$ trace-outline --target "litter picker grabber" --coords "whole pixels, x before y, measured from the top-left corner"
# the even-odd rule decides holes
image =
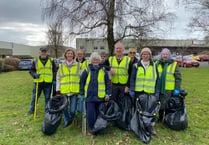
[[[86,136],[86,103],[84,99],[83,101],[83,108],[82,121],[82,135],[85,136]]]
[[[34,117],[34,121],[36,118],[37,110],[37,106],[38,92],[38,88],[39,82],[37,80],[36,85],[36,91],[35,104]]]

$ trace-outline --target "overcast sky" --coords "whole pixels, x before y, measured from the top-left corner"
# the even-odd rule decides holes
[[[29,45],[43,45],[47,44],[46,34],[47,28],[46,23],[42,21],[41,14],[41,6],[40,1],[42,0],[0,0],[0,41],[5,41],[12,42]],[[185,9],[181,7],[174,9],[172,9],[172,2],[173,1],[169,0],[168,6],[171,11],[175,12],[177,16],[177,19],[173,26],[173,28],[168,34],[164,35],[164,38],[171,39],[202,39],[202,35],[198,33],[191,33],[186,30],[187,24],[189,20],[191,13],[186,11],[185,10]],[[75,42],[69,42],[69,45],[75,47]]]

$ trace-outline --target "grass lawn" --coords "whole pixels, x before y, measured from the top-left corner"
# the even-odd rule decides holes
[[[41,145],[88,145],[108,145],[112,144],[123,145],[143,144],[133,132],[123,131],[116,128],[110,125],[105,131],[103,135],[99,135],[93,138],[88,137],[83,137],[81,134],[81,115],[77,114],[77,122],[75,122],[67,128],[62,129],[63,120],[55,135],[47,136],[41,132],[41,128],[44,118],[44,96],[42,95],[39,100],[38,109],[38,116],[36,120],[33,119],[33,115],[29,116],[25,115],[29,110],[32,93],[33,81],[31,77],[27,71],[14,71],[16,72],[1,73],[0,76],[0,138],[0,145],[12,145],[16,144],[18,145],[22,144],[24,145],[28,144]],[[205,145],[209,143],[209,68],[181,68],[182,77],[183,79],[182,86],[188,93],[185,101],[187,109],[189,121],[189,127],[183,131],[175,131],[168,128],[162,124],[156,124],[155,127],[157,132],[157,136],[152,136],[151,144],[155,145],[168,144],[176,145],[195,144]]]

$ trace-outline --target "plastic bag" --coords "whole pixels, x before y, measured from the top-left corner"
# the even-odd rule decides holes
[[[61,122],[63,111],[65,107],[66,107],[68,103],[67,98],[66,96],[56,96],[49,100],[49,101],[47,105],[48,105],[48,112],[46,112],[45,117],[45,119],[42,126],[42,129],[41,129],[44,134],[49,135],[50,135],[56,132],[57,129]]]

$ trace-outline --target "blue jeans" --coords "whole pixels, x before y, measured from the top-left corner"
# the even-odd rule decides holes
[[[67,106],[64,110],[64,119],[65,123],[66,123],[73,120],[74,116],[75,117],[77,105],[77,95],[73,95],[68,98],[69,100],[70,106],[69,104],[70,108]],[[68,107],[70,112],[69,114],[68,112]]]
[[[40,97],[42,90],[43,90],[45,98],[45,112],[47,112],[48,108],[47,109],[47,104],[50,98],[51,91],[52,85],[52,83],[39,83],[38,86],[37,102],[38,102],[38,98]],[[34,112],[35,106],[36,90],[36,83],[34,83],[33,92],[31,103],[30,110],[32,112]]]

